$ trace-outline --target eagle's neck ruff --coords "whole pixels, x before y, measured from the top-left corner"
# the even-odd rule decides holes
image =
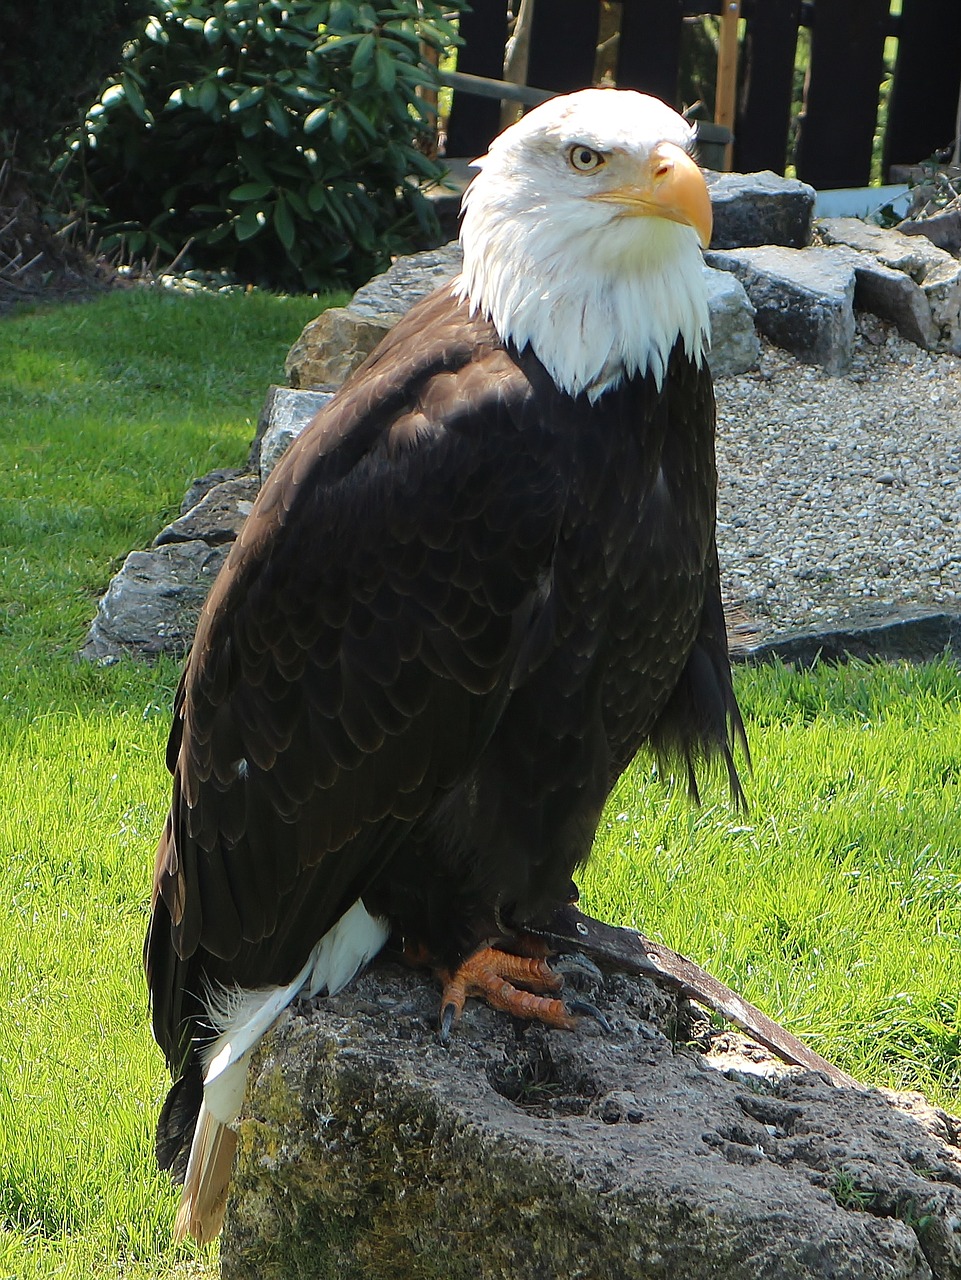
[[[452,285],[457,296],[493,322],[501,340],[523,350],[528,344],[561,390],[575,396],[585,391],[592,401],[636,374],[651,373],[660,388],[671,352],[680,337],[687,356],[700,365],[709,346],[710,323],[702,256],[692,229],[652,218],[628,218],[599,224],[577,238],[542,206],[519,218],[515,211],[502,216],[491,203],[472,200],[469,191],[462,225],[463,269]]]

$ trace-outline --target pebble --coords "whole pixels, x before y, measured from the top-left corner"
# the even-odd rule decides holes
[[[961,358],[922,351],[891,329],[877,345],[858,335],[851,368],[845,375],[829,375],[764,342],[758,370],[718,381],[718,542],[726,604],[753,624],[759,636],[834,626],[851,619],[905,608],[961,613]]]

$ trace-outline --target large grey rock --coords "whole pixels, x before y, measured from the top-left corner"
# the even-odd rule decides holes
[[[853,305],[855,273],[849,257],[824,248],[792,249],[774,245],[725,251],[711,251],[706,255],[710,266],[732,272],[741,280],[756,311],[756,325],[772,341],[807,362],[821,365],[830,373],[841,373],[850,365],[855,331]]]
[[[761,1050],[732,1035],[715,1036],[707,1057],[664,1034],[674,1004],[648,983],[611,974],[593,996],[613,1024],[609,1034],[589,1022],[573,1033],[514,1027],[512,1020],[471,1003],[447,1050],[436,1039],[437,992],[433,982],[393,966],[380,964],[346,994],[288,1014],[255,1060],[240,1128],[238,1162],[221,1250],[224,1280],[434,1278],[448,1280],[552,1280],[573,1276],[623,1280],[956,1280],[961,1274],[961,1164],[957,1122],[915,1096],[833,1088],[816,1075],[778,1067]]]
[[[245,474],[244,468],[217,468],[193,480],[188,487],[181,502],[180,509],[180,515],[185,515],[199,503],[215,486]]]
[[[851,618],[840,628],[834,625],[759,639],[748,627],[731,637],[731,654],[734,661],[757,663],[774,658],[784,663],[812,666],[818,661],[842,662],[853,656],[866,661],[909,662],[917,664],[933,661],[948,651],[961,654],[961,614],[905,608],[883,608],[872,612],[866,610]]]
[[[931,313],[931,307],[923,291],[908,274],[886,265],[872,254],[864,251],[838,246],[834,251],[839,254],[847,254],[855,272],[854,306],[856,310],[869,312],[894,323],[900,333],[910,341],[926,349],[935,349],[939,342],[939,333]]]
[[[922,235],[926,237],[939,248],[955,257],[961,254],[961,203],[925,217],[909,218],[898,224],[896,230],[907,235]]]
[[[285,361],[285,374],[292,387],[302,389],[341,384],[373,351],[389,330],[390,323],[358,316],[349,307],[329,308],[307,325],[289,351]]]
[[[81,655],[100,662],[114,661],[126,654],[142,657],[157,656],[160,652],[183,654],[192,641],[199,613],[211,585],[228,553],[228,546],[211,547],[201,540],[182,543],[174,543],[146,551],[131,551],[101,599]]]
[[[961,262],[932,243],[925,236],[908,236],[896,230],[882,228],[853,218],[824,219],[818,226],[825,243],[846,245],[872,255],[885,267],[903,273],[918,285],[927,302],[936,334],[935,349],[961,354]]]
[[[719,378],[746,372],[757,364],[760,344],[754,320],[755,310],[739,280],[732,274],[705,266],[705,280],[707,285],[711,320],[712,344],[708,359],[713,376]]]
[[[154,547],[173,543],[194,541],[200,539],[213,546],[234,541],[250,512],[260,487],[259,477],[249,473],[242,473],[213,485],[193,507],[165,527],[154,539]]]
[[[463,256],[459,243],[454,241],[438,248],[399,257],[387,271],[373,278],[355,292],[349,304],[351,311],[362,319],[370,321],[395,323],[416,303],[450,280],[462,269]]]
[[[715,249],[727,249],[771,244],[802,248],[811,242],[814,205],[816,194],[812,187],[795,179],[788,179],[767,171],[746,174],[704,172],[711,196],[714,224],[711,247]]]

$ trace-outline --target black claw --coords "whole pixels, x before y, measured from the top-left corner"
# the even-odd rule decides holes
[[[564,1000],[565,1006],[569,1012],[575,1015],[589,1016],[597,1022],[606,1033],[613,1030],[607,1018],[593,1003],[577,998]]]
[[[450,1041],[450,1034],[453,1026],[457,1011],[455,1004],[449,1003],[443,1007],[441,1012],[439,1030],[439,1041],[443,1046],[447,1046]]]
[[[603,974],[596,964],[587,956],[576,952],[572,952],[551,959],[551,969],[562,974],[581,975],[589,977],[598,983],[603,984]]]

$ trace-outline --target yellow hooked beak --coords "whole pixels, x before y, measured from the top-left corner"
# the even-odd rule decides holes
[[[628,184],[593,194],[590,198],[601,202],[619,205],[625,216],[654,216],[693,227],[697,233],[702,247],[707,248],[711,238],[713,219],[710,198],[704,178],[696,163],[684,150],[672,143],[662,142],[651,151],[646,173],[637,184]]]

